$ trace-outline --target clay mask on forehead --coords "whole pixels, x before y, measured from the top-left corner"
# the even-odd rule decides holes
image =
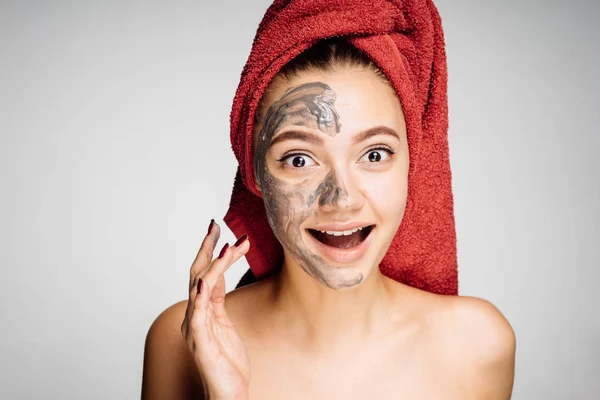
[[[275,177],[268,168],[265,158],[275,134],[286,126],[302,126],[317,130],[331,136],[337,135],[341,129],[340,118],[334,107],[336,94],[329,86],[321,82],[310,82],[287,90],[282,97],[270,106],[266,114],[263,126],[259,134],[255,155],[254,163],[257,179],[261,189],[269,223],[276,237],[307,273],[327,286],[334,289],[354,286],[363,280],[363,274],[329,265],[327,261],[309,249],[302,237],[300,227],[303,222],[317,214],[319,206],[331,205],[336,206],[346,198],[347,192],[337,179],[333,170],[324,176],[308,178],[301,183],[291,183]]]

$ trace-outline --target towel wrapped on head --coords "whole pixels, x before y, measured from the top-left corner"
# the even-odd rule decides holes
[[[384,73],[400,99],[405,115],[410,160],[407,204],[401,225],[379,267],[383,274],[402,283],[434,293],[454,295],[458,293],[458,276],[456,256],[456,238],[448,143],[447,70],[441,19],[431,0],[276,0],[269,8],[260,24],[234,99],[230,119],[232,147],[239,164],[235,180],[229,209],[223,220],[237,237],[247,233],[252,246],[246,256],[253,276],[258,279],[272,273],[281,266],[283,250],[269,226],[261,194],[253,185],[252,140],[255,116],[261,98],[270,82],[284,65],[320,41],[337,36],[366,54]]]

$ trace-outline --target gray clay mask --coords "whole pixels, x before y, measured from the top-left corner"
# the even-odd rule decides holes
[[[300,227],[303,222],[316,215],[318,206],[330,205],[337,206],[345,199],[347,192],[337,179],[335,173],[331,171],[319,181],[308,179],[300,184],[293,184],[277,178],[269,171],[265,158],[275,134],[284,127],[290,125],[308,127],[332,136],[337,135],[340,131],[340,118],[334,107],[336,94],[329,86],[321,82],[311,82],[287,90],[280,99],[271,105],[266,114],[263,126],[260,132],[255,154],[254,165],[258,181],[261,189],[269,223],[276,237],[307,273],[327,286],[335,289],[353,286],[361,282],[364,277],[359,272],[352,276],[345,275],[341,277],[338,273],[339,269],[328,264],[327,260],[310,250],[304,241]]]

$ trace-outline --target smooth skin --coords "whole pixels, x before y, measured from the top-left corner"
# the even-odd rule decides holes
[[[253,245],[247,240],[227,250],[221,259],[212,257],[218,241],[218,226],[205,239],[191,268],[189,299],[169,307],[153,323],[146,339],[142,393],[143,399],[380,399],[509,399],[512,391],[515,359],[515,335],[509,323],[490,302],[474,297],[437,295],[402,284],[384,276],[377,267],[400,223],[406,200],[405,176],[408,156],[403,118],[397,97],[380,79],[365,71],[341,70],[333,72],[305,72],[271,92],[274,102],[288,89],[309,82],[324,82],[335,91],[342,129],[336,137],[322,136],[324,143],[318,147],[299,141],[281,142],[266,153],[266,166],[286,190],[298,182],[315,179],[335,170],[349,197],[338,206],[318,205],[297,224],[303,228],[330,221],[367,221],[376,225],[369,250],[362,260],[354,265],[337,267],[360,272],[365,279],[350,288],[335,289],[309,275],[284,245],[284,266],[278,274],[225,295],[223,273]],[[397,150],[383,165],[363,164],[365,152],[382,143]],[[354,138],[366,129],[384,124],[399,133],[399,142],[387,135],[356,144]],[[310,159],[298,170],[277,164],[282,155],[291,150],[304,152]],[[319,254],[303,231],[301,237],[282,237]],[[397,182],[380,191],[374,182]],[[196,292],[199,278],[204,281],[200,295]],[[338,265],[327,260],[328,265],[319,268],[331,268]]]

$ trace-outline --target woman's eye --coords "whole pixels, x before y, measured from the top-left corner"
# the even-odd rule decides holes
[[[286,165],[295,168],[301,168],[307,166],[316,165],[312,158],[306,155],[302,154],[293,154],[286,157],[282,160]]]
[[[393,154],[394,153],[390,151],[392,150],[382,148],[380,149],[373,149],[367,152],[361,159],[361,161],[364,161],[374,163],[384,161],[390,158],[391,154]]]

